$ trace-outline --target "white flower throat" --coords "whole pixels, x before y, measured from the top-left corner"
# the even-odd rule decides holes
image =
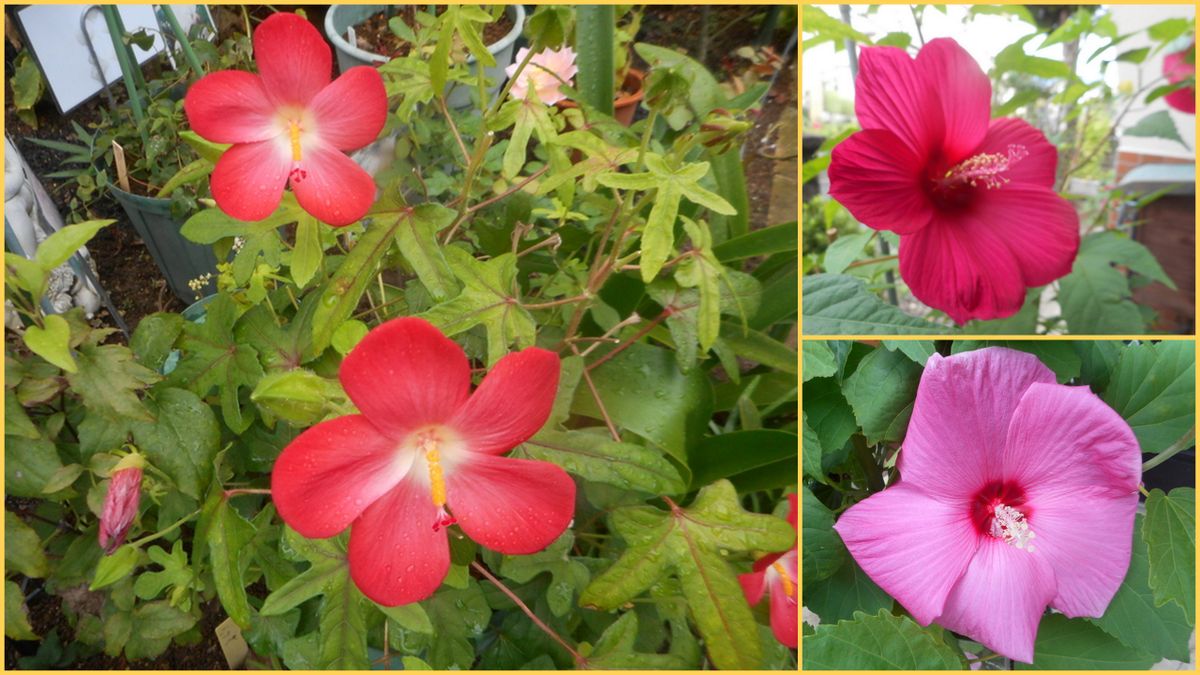
[[[1031,542],[1037,536],[1030,527],[1023,513],[1015,508],[1004,504],[999,504],[994,509],[989,532],[993,537],[1000,539],[1017,548],[1032,552],[1034,548]]]

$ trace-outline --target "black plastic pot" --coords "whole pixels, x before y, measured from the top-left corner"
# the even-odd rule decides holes
[[[186,239],[181,233],[182,222],[172,216],[168,199],[138,196],[111,185],[108,189],[121,205],[138,233],[146,244],[151,254],[172,291],[184,304],[190,304],[197,299],[214,291],[217,260],[210,246],[198,244]],[[188,282],[210,273],[213,277],[206,286],[193,291]]]

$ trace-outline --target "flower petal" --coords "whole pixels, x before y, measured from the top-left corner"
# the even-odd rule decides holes
[[[1028,386],[1012,416],[1003,453],[1005,476],[1023,486],[1031,503],[1040,494],[1077,492],[1090,489],[1117,497],[1136,493],[1141,479],[1141,454],[1138,442],[1127,422],[1086,387],[1036,383]]]
[[[445,423],[468,397],[470,382],[470,366],[462,349],[429,322],[413,316],[389,320],[370,331],[343,360],[338,375],[345,391],[361,412],[381,430],[393,438],[400,439],[419,426]]]
[[[1011,184],[997,190],[983,190],[979,196],[973,216],[979,227],[993,232],[1001,239],[1020,269],[1024,285],[1033,287],[1045,285],[1070,273],[1080,245],[1080,226],[1078,214],[1073,206],[1051,189],[1025,184]]]
[[[305,19],[293,13],[276,13],[268,17],[253,33],[254,57],[267,94],[275,104],[305,106],[329,83],[332,70],[332,52],[316,28]]]
[[[1189,48],[1168,54],[1163,57],[1163,73],[1169,83],[1174,84],[1195,76],[1195,42]],[[1195,86],[1177,90],[1167,94],[1163,97],[1165,102],[1171,107],[1182,112],[1194,115],[1196,111]],[[1192,56],[1189,63],[1189,52]]]
[[[930,357],[921,378],[898,465],[904,484],[916,486],[929,493],[955,499],[969,499],[989,481],[1001,478],[1001,464],[1006,434],[1023,395],[1034,383],[1055,383],[1055,375],[1033,355],[1004,348],[992,347],[945,357],[935,354]]]
[[[235,218],[246,221],[259,221],[273,213],[280,203],[290,167],[290,157],[281,152],[279,145],[274,139],[249,143],[235,144],[222,154],[213,171],[210,182],[213,197],[222,211]]]
[[[367,66],[356,66],[348,70],[317,94],[308,106],[316,121],[317,133],[322,143],[344,151],[356,150],[374,141],[384,126],[387,114],[387,97],[381,75],[375,68]]]
[[[405,476],[413,461],[413,453],[397,453],[395,442],[384,435],[362,415],[350,415],[323,422],[306,430],[285,447],[274,465],[271,480],[272,498],[282,519],[295,530],[306,537],[321,538],[333,536],[344,530],[371,504],[389,491]]]
[[[348,225],[362,218],[370,208],[376,196],[376,186],[371,175],[342,152],[322,143],[313,143],[305,147],[302,160],[291,177],[291,185],[298,202],[303,209],[324,223],[334,226]]]
[[[1071,617],[1099,617],[1103,615],[1129,570],[1135,516],[1139,499],[1137,491],[1116,497],[1105,491],[1084,489],[1072,492],[1032,493],[1029,503],[1032,509],[1028,522],[1035,535],[1032,543],[1037,553],[1044,557],[1055,571],[1057,582],[1057,593],[1051,603],[1054,608]]]
[[[887,130],[869,129],[855,133],[834,147],[828,171],[830,183],[830,195],[844,206],[860,221],[872,228],[909,234],[923,228],[933,216],[933,207],[921,186],[922,162],[899,137]]]
[[[798,620],[799,610],[795,587],[793,586],[793,595],[789,596],[786,591],[781,580],[777,580],[772,586],[770,593],[770,624],[775,637],[780,643],[793,649],[797,648],[798,632]],[[793,553],[790,562],[790,571],[793,579],[797,579],[797,558]],[[784,565],[789,565],[785,559]]]
[[[944,612],[936,621],[945,628],[963,634],[1012,659],[1028,663],[1032,662],[1037,628],[1043,613],[1055,594],[1055,575],[1048,562],[1035,552],[1015,548],[999,539],[984,537],[975,556],[947,600]]]
[[[450,423],[451,427],[463,437],[472,451],[501,455],[526,440],[542,428],[549,416],[557,391],[560,363],[555,353],[539,348],[529,348],[505,356],[498,361]]]
[[[371,600],[385,606],[396,606],[423,600],[433,594],[444,580],[450,565],[446,528],[433,529],[439,510],[433,504],[428,489],[419,480],[404,480],[365,510],[352,526],[348,549],[348,554],[351,577],[360,590]]]
[[[992,230],[970,212],[959,211],[949,213],[937,212],[927,226],[902,238],[899,254],[900,273],[914,295],[927,305],[942,310],[959,325],[973,319],[992,319],[1010,316],[1020,310],[1025,300],[1026,287],[1020,267],[999,233]]]
[[[952,165],[969,156],[988,131],[992,90],[990,81],[972,57],[952,38],[938,38],[930,41],[922,47],[916,59],[916,67],[926,79],[927,90],[939,101],[944,123],[944,135],[941,148],[943,157]]]
[[[282,134],[282,129],[276,122],[276,107],[269,101],[259,77],[245,71],[223,70],[206,75],[190,87],[185,98],[184,107],[191,128],[200,136],[215,143],[245,143],[270,139]]]
[[[834,527],[859,565],[875,583],[896,599],[924,626],[942,613],[947,597],[975,553],[977,537],[966,503],[952,500],[943,501],[927,494],[905,480],[854,505],[839,518]]]
[[[982,142],[971,154],[992,154],[1007,155],[1009,146],[1020,146],[1028,154],[1016,161],[1001,175],[1014,183],[1032,184],[1047,188],[1054,188],[1058,158],[1057,149],[1048,140],[1043,133],[1023,120],[1012,118],[1000,118],[993,120]]]
[[[446,475],[448,506],[464,532],[478,543],[492,550],[509,555],[528,554],[542,550],[551,543],[568,527],[574,516],[576,486],[572,479],[559,467],[547,462],[497,457],[476,453]]]
[[[944,127],[938,95],[929,88],[928,82],[914,60],[902,49],[894,47],[863,47],[860,53],[855,93],[855,112],[862,129],[883,129],[893,132],[917,157],[926,158],[941,145],[944,135]]]
[[[754,571],[747,573],[739,574],[738,580],[749,605],[753,606],[759,603],[763,596],[765,589],[765,569],[769,566],[770,562],[763,563],[770,558],[778,558],[779,554],[773,554],[754,563]]]

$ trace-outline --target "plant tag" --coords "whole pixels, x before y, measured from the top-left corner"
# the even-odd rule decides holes
[[[118,142],[114,140],[112,144],[118,177],[118,182],[121,188],[127,192],[131,192],[123,147]]]
[[[249,653],[249,648],[238,626],[231,618],[228,618],[216,627],[215,632],[221,648],[230,669],[241,669]]]

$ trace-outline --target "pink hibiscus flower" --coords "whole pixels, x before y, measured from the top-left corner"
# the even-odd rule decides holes
[[[1193,85],[1171,92],[1163,97],[1165,102],[1171,107],[1184,113],[1195,114],[1195,90],[1194,86],[1195,72],[1195,42],[1186,49],[1165,55],[1163,59],[1163,73],[1169,83],[1176,83],[1188,80]]]
[[[1014,660],[1032,662],[1037,627],[1047,605],[1070,617],[1100,617],[1122,582],[1129,566],[1141,468],[1140,446],[1127,423],[1086,387],[1057,385],[1054,374],[1031,355],[1002,348],[989,348],[948,357],[931,356],[924,370],[898,465],[902,480],[848,509],[834,526],[859,565],[882,588],[899,601],[922,626],[932,622],[965,635]]]
[[[375,199],[376,188],[372,177],[345,154],[373,142],[386,122],[387,99],[381,76],[373,67],[352,67],[331,83],[332,58],[330,48],[311,24],[295,14],[272,14],[254,31],[253,44],[259,75],[229,69],[212,73],[192,85],[185,99],[185,111],[194,132],[210,141],[233,144],[220,158],[211,176],[211,190],[219,208],[235,218],[250,221],[263,220],[279,206],[285,185],[290,185],[300,206],[320,220],[334,226],[349,225],[364,216]]]
[[[797,648],[798,636],[798,617],[799,611],[797,582],[798,578],[798,547],[794,545],[790,550],[768,555],[755,562],[752,572],[739,575],[739,580],[748,602],[753,606],[762,600],[764,593],[770,596],[770,622],[773,633],[779,642],[793,649]],[[789,507],[788,523],[797,528],[797,494],[788,494]]]
[[[564,47],[560,50],[545,49],[532,57],[510,89],[510,96],[523,101],[531,88],[544,104],[553,105],[567,97],[559,88],[564,84],[570,85],[578,70],[575,61],[576,53],[569,47]],[[523,48],[517,52],[514,63],[506,68],[506,75],[512,77],[529,52],[528,48]]]
[[[935,39],[923,47],[915,59],[894,47],[862,48],[856,90],[856,112],[861,129],[834,148],[829,169],[830,194],[867,226],[900,234],[899,266],[901,275],[917,299],[948,314],[955,322],[1011,316],[1023,306],[1027,287],[1044,285],[1070,272],[1080,241],[1078,216],[1072,206],[1053,191],[1058,153],[1039,130],[1015,118],[990,119],[991,83],[979,67],[953,39]]]
[[[471,394],[470,365],[462,349],[429,323],[419,318],[396,318],[374,329],[344,358],[339,374],[343,388],[361,412],[317,424],[300,435],[281,452],[272,472],[272,497],[283,521],[310,539],[331,537],[351,526],[348,554],[351,578],[365,595],[381,605],[396,606],[430,597],[446,576],[450,562],[446,527],[455,522],[477,543],[504,554],[529,554],[547,547],[567,528],[574,514],[575,483],[560,467],[546,462],[499,457],[537,432],[548,418],[556,392],[560,366],[556,354],[535,347],[504,356]]]

